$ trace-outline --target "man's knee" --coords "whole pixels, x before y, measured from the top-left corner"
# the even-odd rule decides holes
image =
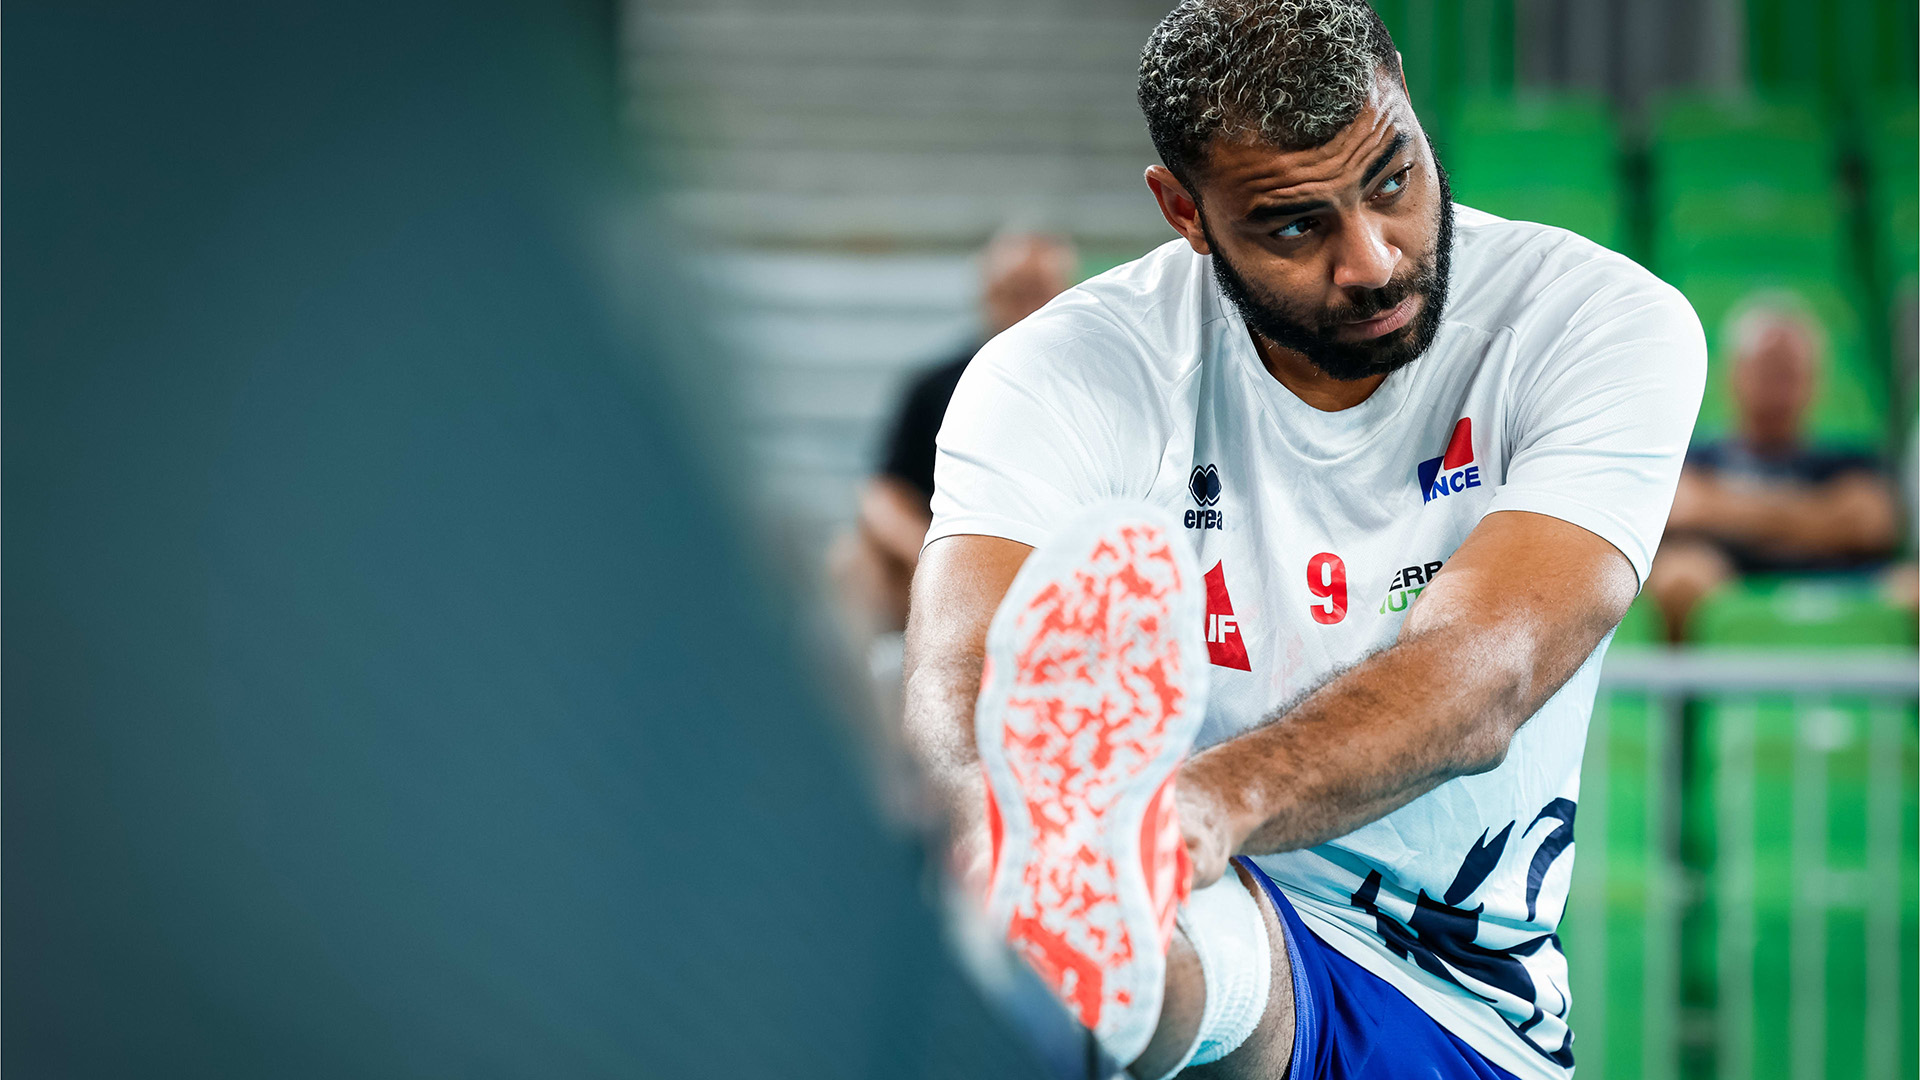
[[[1180,1044],[1181,1057],[1160,1064],[1159,1077],[1184,1059],[1193,1062],[1179,1075],[1197,1077],[1265,1077],[1283,1074],[1290,1057],[1293,1034],[1292,976],[1284,929],[1270,900],[1248,872],[1235,865],[1236,876],[1224,879],[1190,901],[1181,918],[1184,932],[1196,959],[1204,990],[1198,1017],[1187,1021],[1198,1028]],[[1151,1075],[1136,1067],[1135,1076]],[[1174,971],[1170,958],[1170,991]]]
[[[1270,899],[1248,871],[1236,865],[1243,886],[1248,890],[1259,910],[1268,940],[1269,993],[1259,1022],[1240,1046],[1215,1062],[1195,1067],[1187,1073],[1197,1080],[1248,1080],[1285,1075],[1290,1063],[1295,1035],[1295,1007],[1292,971],[1284,924]]]

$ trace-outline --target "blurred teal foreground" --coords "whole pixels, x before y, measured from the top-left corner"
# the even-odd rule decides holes
[[[5,20],[4,513],[4,1069],[9,1077],[401,1076],[844,1077],[1036,1075],[1031,1055],[989,1015],[942,949],[921,848],[879,824],[837,725],[807,688],[790,650],[783,604],[755,575],[716,469],[664,372],[697,364],[668,270],[675,243],[641,228],[637,305],[610,299],[601,249],[625,184],[614,164],[614,12],[584,3],[335,3],[9,4]],[[633,337],[615,333],[615,310],[632,306]]]

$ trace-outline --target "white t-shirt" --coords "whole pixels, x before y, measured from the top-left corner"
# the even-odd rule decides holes
[[[1081,506],[1116,497],[1170,507],[1183,518],[1206,574],[1212,689],[1199,745],[1211,745],[1255,726],[1344,667],[1394,642],[1408,607],[1483,516],[1506,509],[1548,514],[1588,529],[1621,550],[1643,582],[1663,528],[1703,389],[1707,354],[1698,318],[1679,293],[1627,259],[1568,232],[1458,207],[1449,301],[1431,349],[1350,410],[1321,412],[1300,401],[1265,370],[1236,309],[1218,290],[1209,262],[1179,239],[1069,291],[983,348],[959,382],[940,433],[930,542],[955,534],[988,534],[1035,546]],[[1256,860],[1286,891],[1305,923],[1330,945],[1396,987],[1491,1061],[1523,1077],[1564,1080],[1571,1066],[1566,963],[1553,933],[1567,900],[1580,763],[1605,642],[1520,731],[1498,769],[1454,780],[1332,843]]]

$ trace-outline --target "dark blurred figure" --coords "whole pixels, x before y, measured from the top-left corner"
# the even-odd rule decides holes
[[[1730,386],[1736,416],[1733,434],[1692,449],[1677,490],[1666,536],[1646,583],[1675,641],[1683,636],[1688,618],[1703,596],[1737,575],[1763,573],[1816,573],[1867,569],[1892,553],[1899,537],[1898,512],[1891,484],[1875,457],[1820,445],[1807,438],[1805,417],[1819,390],[1825,347],[1824,336],[1815,319],[1790,304],[1756,302],[1735,318]]]
[[[861,493],[857,530],[838,541],[831,556],[834,574],[849,608],[865,633],[899,632],[905,628],[910,583],[931,518],[936,438],[950,398],[970,360],[984,342],[1033,313],[1073,284],[1077,257],[1072,244],[1058,237],[1029,233],[1003,233],[990,243],[982,255],[984,337],[918,377],[909,389],[892,424],[878,472],[868,480]]]

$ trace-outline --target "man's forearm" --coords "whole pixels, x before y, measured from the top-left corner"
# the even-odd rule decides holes
[[[928,782],[955,826],[963,829],[981,815],[983,805],[982,780],[971,718],[983,666],[979,655],[964,653],[936,658],[914,658],[904,690],[906,736]]]
[[[1512,734],[1536,706],[1522,673],[1507,674],[1514,666],[1491,636],[1480,637],[1475,656],[1462,658],[1461,648],[1474,638],[1432,631],[1376,654],[1319,689],[1275,721],[1196,754],[1182,775],[1182,785],[1198,783],[1223,803],[1240,854],[1265,854],[1308,847],[1340,836],[1393,811],[1451,778],[1487,770],[1501,762]],[[1476,677],[1461,678],[1462,669],[1476,670]]]
[[[1893,544],[1895,527],[1892,498],[1868,481],[1843,480],[1809,492],[1729,492],[1720,496],[1713,511],[1711,531],[1723,539],[1759,545],[1795,555],[1863,554],[1881,551]]]
[[[955,535],[931,545],[916,574],[906,636],[904,698],[906,739],[947,811],[956,833],[963,834],[980,823],[984,815],[984,787],[974,735],[974,708],[982,677],[985,637],[994,611],[1031,548],[998,538]]]

